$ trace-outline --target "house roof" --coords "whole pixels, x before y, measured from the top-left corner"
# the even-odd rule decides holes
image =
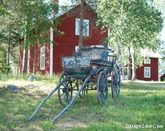
[[[151,50],[146,48],[147,49],[141,49],[141,55],[144,57],[159,58],[161,58],[161,55],[157,52],[155,52]]]
[[[58,12],[55,16],[56,17],[54,18],[59,17],[63,15],[71,10],[75,8],[79,5],[81,4],[79,3],[71,6],[65,6],[59,7],[59,11]]]
[[[78,6],[79,6],[81,2],[76,3],[78,4],[68,6],[64,6],[60,7],[59,11],[55,16],[53,19],[59,17],[72,10]],[[97,6],[96,5],[96,0],[86,0],[85,4],[92,10],[94,14],[96,14],[96,10]]]

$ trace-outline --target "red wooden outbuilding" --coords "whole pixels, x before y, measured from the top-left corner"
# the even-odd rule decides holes
[[[136,69],[137,79],[141,80],[150,81],[158,81],[159,79],[159,58],[151,57],[150,57],[146,59],[145,58],[143,66],[139,67]]]
[[[73,6],[66,11],[62,13],[59,13],[58,16],[59,17],[61,22],[60,23],[57,28],[58,28],[58,30],[62,31],[64,35],[58,36],[60,35],[53,34],[53,45],[51,44],[46,44],[43,46],[39,47],[35,47],[36,49],[35,57],[36,59],[35,65],[33,65],[34,51],[34,47],[30,47],[29,51],[28,60],[28,71],[31,72],[33,71],[33,66],[35,66],[35,72],[40,72],[44,74],[49,74],[58,73],[62,72],[61,58],[64,56],[70,56],[74,53],[76,46],[78,46],[79,40],[79,36],[80,8],[80,4],[76,4],[78,5]],[[108,37],[108,32],[102,31],[101,27],[97,26],[96,27],[97,15],[95,11],[91,6],[86,3],[86,8],[84,8],[83,30],[84,40],[83,44],[84,46],[91,45],[97,45],[102,43],[102,40]],[[20,64],[20,72],[22,72],[23,68],[23,62],[24,54],[22,51],[21,55]],[[50,36],[51,38],[52,33],[51,29],[50,32]]]
[[[159,79],[159,60],[161,56],[159,55],[161,54],[159,54],[147,49],[142,49],[141,52],[141,54],[144,58],[142,66],[138,66],[136,69],[136,79],[140,80],[149,81],[158,81]],[[128,78],[128,67],[124,67],[122,70],[122,78],[123,80],[127,80]]]

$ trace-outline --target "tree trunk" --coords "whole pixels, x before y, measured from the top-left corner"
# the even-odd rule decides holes
[[[21,80],[22,68],[24,67],[20,66],[21,60],[22,62],[21,57],[21,53],[19,53],[19,60],[18,64],[19,66],[18,71],[19,69],[18,73],[19,71],[19,77]],[[21,41],[19,44],[19,52],[20,52],[22,48],[21,44],[22,45]]]
[[[23,73],[24,74],[28,73],[27,72],[27,70],[28,66],[27,68],[28,62],[28,47],[25,47],[24,62]]]
[[[24,55],[24,61],[23,74],[26,74],[27,72],[27,70],[28,66],[27,68],[28,62],[28,43],[26,43],[26,35],[24,38],[25,52],[26,53],[22,55]]]
[[[131,80],[131,54],[130,47],[128,47],[129,54],[128,61],[129,61],[128,66],[128,80]]]
[[[33,62],[33,71],[32,72],[34,76],[36,70],[36,68],[35,70],[36,64],[36,46],[35,44],[34,49]]]
[[[8,51],[7,55],[8,53],[7,58],[8,56],[7,61],[7,67],[8,65],[7,70],[7,75],[9,73],[10,69],[10,59],[11,45],[11,25],[9,28],[8,42]]]
[[[136,78],[136,72],[135,59],[135,53],[133,48],[131,54],[132,68],[132,80],[135,80]]]
[[[121,51],[121,47],[119,43],[118,43],[117,47],[118,45],[118,52],[117,61],[120,68],[121,68],[122,58]]]
[[[81,0],[81,4],[80,13],[80,27],[79,40],[79,46],[80,48],[83,47],[83,19],[84,11],[83,13],[84,5],[84,0]]]
[[[53,36],[54,36],[53,32],[53,28],[51,26],[50,31],[50,71],[49,72],[51,78],[53,75]]]

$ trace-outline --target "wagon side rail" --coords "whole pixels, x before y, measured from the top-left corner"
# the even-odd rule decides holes
[[[102,66],[113,67],[113,66],[116,62],[117,56],[115,55],[108,55],[108,60],[99,60],[101,59],[95,60],[91,60],[90,63],[95,65]]]

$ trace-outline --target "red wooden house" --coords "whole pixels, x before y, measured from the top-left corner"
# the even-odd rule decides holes
[[[29,51],[28,62],[28,71],[32,73],[33,66],[35,66],[35,72],[41,72],[44,74],[50,74],[62,72],[61,59],[64,56],[71,56],[79,42],[79,29],[80,23],[79,25],[80,19],[80,4],[77,4],[66,11],[57,15],[60,17],[61,22],[58,26],[57,28],[65,34],[60,36],[53,34],[53,37],[54,45],[50,44],[45,44],[45,45],[41,47],[37,47],[36,52],[36,63],[37,64],[33,65],[34,51],[34,47],[30,47]],[[84,8],[83,32],[84,41],[83,44],[84,46],[91,45],[97,45],[102,43],[102,40],[108,36],[107,32],[102,33],[101,27],[97,26],[96,25],[97,15],[95,11],[91,6],[86,3],[86,8]],[[23,66],[23,58],[24,56],[22,51],[21,56],[20,72],[22,72]],[[50,36],[52,36],[52,32],[50,29]]]
[[[154,52],[147,49],[143,49],[141,52],[141,54],[144,58],[143,63],[143,65],[138,67],[136,70],[136,79],[140,80],[149,81],[158,81],[159,79],[159,58],[161,57],[158,53],[154,53]],[[122,79],[128,79],[128,72],[127,74],[128,69],[127,67],[123,69],[122,75]]]

